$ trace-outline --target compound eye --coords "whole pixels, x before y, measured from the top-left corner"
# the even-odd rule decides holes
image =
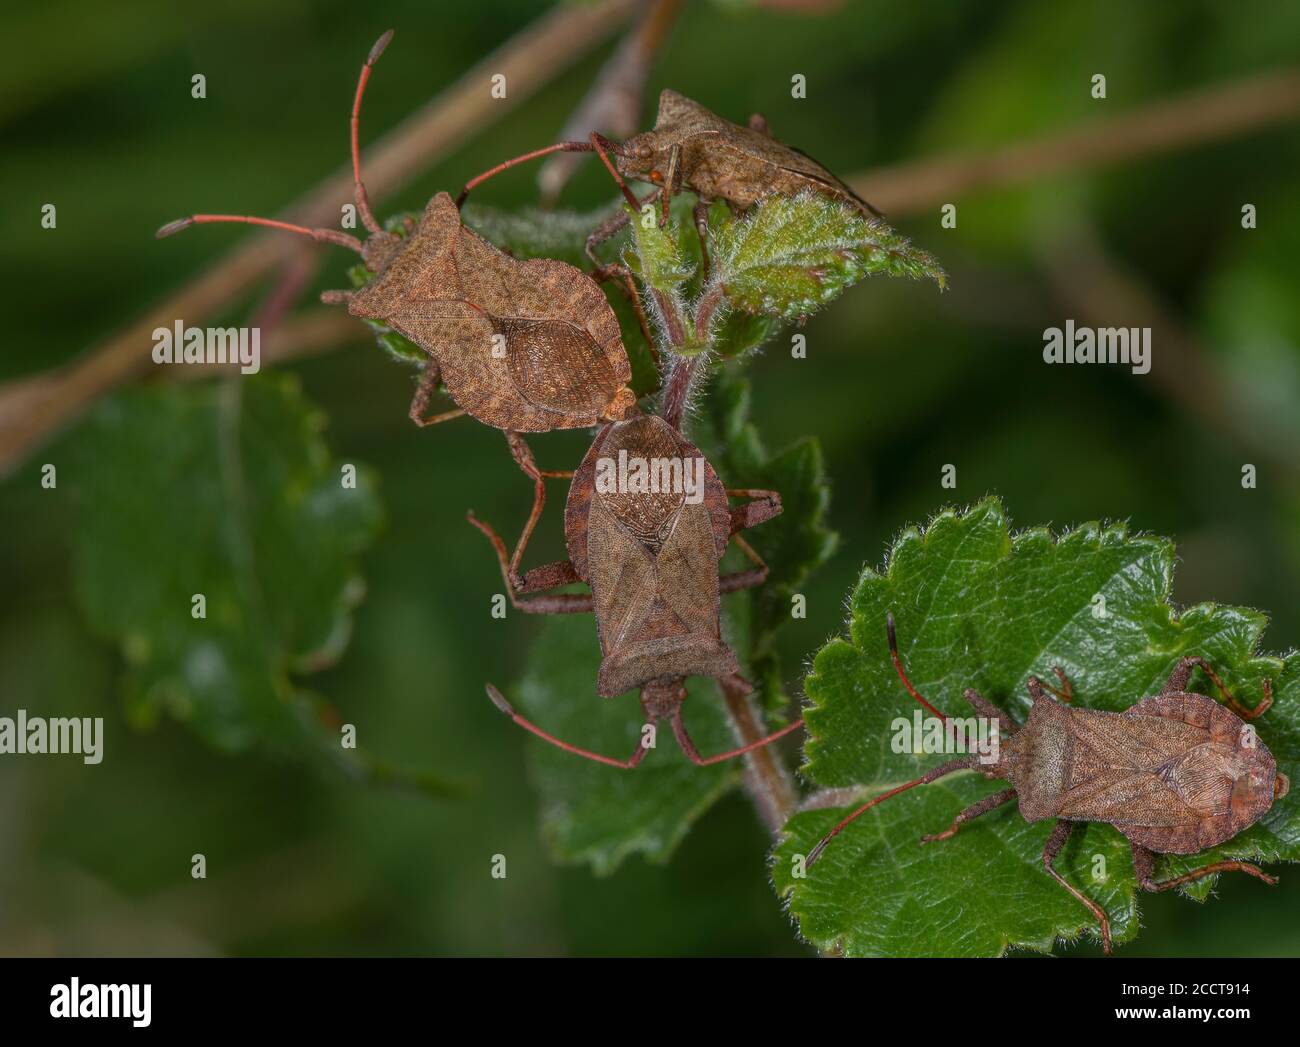
[[[656,169],[649,172],[649,177],[651,181],[657,184],[662,183],[663,179],[663,175]]]

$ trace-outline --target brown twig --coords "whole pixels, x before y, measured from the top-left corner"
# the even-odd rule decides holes
[[[1157,102],[1108,120],[981,153],[926,159],[865,172],[849,180],[854,190],[892,216],[911,214],[977,191],[1038,180],[1060,172],[1073,173],[1138,157],[1233,137],[1300,117],[1300,70],[1289,67],[1224,85],[1218,85]]]
[[[562,4],[508,41],[366,151],[366,181],[373,195],[382,196],[399,188],[463,140],[501,116],[605,39],[638,8],[634,0],[607,0],[594,6]],[[60,370],[0,387],[0,476],[10,472],[34,447],[83,413],[94,401],[151,367],[151,331],[183,317],[188,323],[198,323],[251,289],[297,248],[292,239],[264,233],[249,240],[118,333]],[[282,219],[312,226],[332,224],[351,195],[351,166],[345,166],[285,211]],[[492,74],[504,74],[510,87],[507,99],[493,99],[488,88]]]
[[[774,835],[779,832],[795,809],[798,796],[788,771],[771,746],[765,746],[746,755],[745,781],[747,790],[765,824]],[[739,741],[747,746],[767,735],[748,692],[736,686],[733,678],[725,677],[718,681],[731,723]]]
[[[1146,283],[1110,255],[1091,226],[1075,226],[1044,250],[1045,266],[1055,298],[1088,326],[1150,328],[1153,347],[1149,379],[1159,395],[1213,432],[1222,434],[1239,446],[1250,448],[1293,486],[1300,484],[1300,468],[1297,464],[1296,448],[1277,438],[1279,434],[1247,406],[1232,403],[1231,384],[1223,379],[1211,353]]]

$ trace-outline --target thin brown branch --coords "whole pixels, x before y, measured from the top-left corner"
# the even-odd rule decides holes
[[[1296,450],[1247,405],[1237,403],[1212,354],[1138,274],[1127,269],[1107,251],[1092,228],[1079,225],[1045,251],[1045,266],[1056,299],[1085,325],[1101,328],[1117,327],[1150,328],[1153,348],[1150,373],[1134,380],[1150,380],[1153,389],[1180,412],[1258,456],[1292,485],[1300,484]]]
[[[984,190],[1040,180],[1062,172],[1073,173],[1184,147],[1236,137],[1255,130],[1300,118],[1300,70],[1289,68],[1203,89],[1158,102],[1108,120],[983,152],[926,159],[860,173],[849,181],[855,191],[892,217],[911,214]]]
[[[500,117],[608,37],[638,8],[634,0],[605,0],[597,5],[560,5],[504,44],[366,151],[366,180],[372,196],[382,196],[397,190],[468,137]],[[94,401],[151,367],[151,331],[181,318],[196,324],[241,296],[280,265],[297,247],[291,239],[263,233],[250,239],[106,341],[56,372],[20,381],[0,389],[0,475],[6,474],[41,442],[81,415]],[[313,226],[333,224],[352,191],[350,165],[345,165],[279,216],[285,220]],[[509,89],[506,99],[492,99],[489,87],[491,75],[505,74]]]
[[[744,757],[746,763],[745,782],[748,793],[764,823],[774,835],[780,831],[795,809],[799,797],[790,776],[775,750],[775,746],[769,745],[755,750]],[[767,733],[747,691],[737,687],[732,678],[724,677],[718,681],[734,731],[742,744],[747,745],[759,740]]]

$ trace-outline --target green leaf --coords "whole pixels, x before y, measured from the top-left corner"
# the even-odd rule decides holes
[[[698,768],[680,752],[667,725],[660,725],[655,749],[632,771],[601,765],[534,739],[529,744],[532,775],[541,797],[543,833],[556,860],[567,863],[589,863],[598,875],[611,874],[628,855],[639,852],[654,862],[666,862],[696,820],[736,783],[740,768],[733,762]],[[600,659],[594,621],[590,615],[565,615],[544,619],[531,648],[526,673],[510,699],[519,711],[544,729],[570,743],[620,759],[631,755],[640,739],[643,718],[635,691],[609,700],[595,695],[595,678]],[[715,681],[692,677],[683,718],[703,755],[735,747]],[[518,729],[503,721],[503,729]]]
[[[675,218],[662,229],[658,223],[658,213],[647,216],[634,213],[629,206],[624,206],[629,215],[629,226],[632,232],[632,242],[625,260],[652,289],[668,294],[676,293],[690,278],[694,269],[685,259],[681,241],[683,228]]]
[[[1091,914],[1042,871],[1041,855],[1051,822],[1026,823],[1013,804],[983,815],[950,840],[922,846],[919,836],[945,829],[959,810],[999,788],[975,773],[961,773],[892,798],[859,818],[834,840],[804,878],[794,877],[795,861],[864,798],[916,777],[948,757],[892,752],[893,721],[919,708],[907,695],[891,668],[884,631],[887,611],[896,616],[900,653],[914,685],[935,706],[951,715],[970,715],[961,693],[971,686],[1022,723],[1029,707],[1025,681],[1032,674],[1050,680],[1054,664],[1066,670],[1078,705],[1120,711],[1158,691],[1181,657],[1199,654],[1216,666],[1231,690],[1249,705],[1259,698],[1265,678],[1273,679],[1275,704],[1255,727],[1287,774],[1300,764],[1300,659],[1263,657],[1255,653],[1266,618],[1254,610],[1200,603],[1177,614],[1169,602],[1175,547],[1166,539],[1130,534],[1123,525],[1084,524],[1054,539],[1044,528],[1012,535],[1000,502],[989,498],[963,513],[942,512],[924,530],[908,529],[894,543],[884,573],[866,569],[850,599],[849,634],[818,651],[805,687],[809,700],[805,775],[818,785],[850,791],[829,796],[842,807],[807,811],[792,818],[775,856],[774,879],[809,942],[852,955],[993,955],[1014,945],[1048,952],[1056,941],[1096,934]],[[1132,939],[1138,930],[1138,895],[1127,842],[1111,825],[1089,824],[1067,845],[1056,868],[1108,911],[1116,943]],[[1293,791],[1247,831],[1201,856],[1158,858],[1157,879],[1226,857],[1269,862],[1300,859],[1300,797]],[[1184,893],[1204,899],[1213,883],[1203,880]],[[1190,687],[1212,693],[1198,672]]]
[[[810,192],[793,197],[771,196],[755,205],[745,216],[718,229],[714,241],[713,284],[722,288],[731,304],[743,311],[793,319],[809,315],[865,276],[879,274],[934,279],[941,289],[946,286],[946,276],[932,256],[916,248],[879,218],[866,218],[847,204]]]
[[[372,472],[358,466],[355,487],[343,486],[341,464],[331,459],[320,435],[324,420],[288,376],[263,376],[198,384],[156,386],[117,397],[101,408],[81,445],[85,450],[77,471],[83,513],[75,532],[75,578],[79,599],[93,627],[119,643],[127,663],[125,686],[129,714],[138,724],[151,724],[164,712],[186,723],[217,749],[239,752],[259,744],[282,750],[300,750],[317,709],[295,689],[294,679],[333,664],[347,644],[352,611],[364,591],[357,558],[376,533],[382,513]],[[206,617],[192,616],[194,595],[205,597]]]

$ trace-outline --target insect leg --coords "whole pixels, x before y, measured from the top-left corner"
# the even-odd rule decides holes
[[[1082,823],[1063,820],[1058,820],[1044,848],[1042,859],[1045,870],[1062,886],[1080,902],[1087,907],[1099,923],[1105,954],[1111,954],[1111,936],[1108,916],[1100,906],[1071,884],[1054,868],[1054,863],[1075,828]]]
[[[431,360],[425,367],[409,409],[409,417],[417,426],[426,427],[459,417],[467,413],[462,409],[455,409],[430,416],[425,414],[431,399],[436,392],[440,381],[440,372],[437,363]]]
[[[682,178],[682,157],[683,151],[681,143],[677,142],[672,145],[669,157],[668,170],[660,200],[661,208],[660,228],[666,227],[669,221],[671,196],[680,189]]]
[[[538,727],[516,712],[510,704],[490,682],[486,687],[487,694],[497,708],[518,725],[543,740],[567,752],[610,766],[622,769],[631,769],[637,766],[649,750],[639,741],[633,753],[627,760],[619,760],[590,751],[565,742]]]
[[[1074,695],[1071,682],[1062,669],[1058,666],[1051,666],[1052,670],[1061,685],[1059,689],[1044,683],[1036,676],[1030,678],[1027,685],[1032,697],[1038,701],[1042,696],[1042,692],[1049,692],[1059,700],[1067,704],[1073,701]]]
[[[928,784],[956,771],[974,769],[973,758],[968,757],[945,762],[921,777],[905,783],[878,795],[857,808],[832,829],[809,853],[804,867],[811,867],[834,837],[863,813],[887,799],[920,785]]]
[[[1250,720],[1262,715],[1273,702],[1271,680],[1263,680],[1263,697],[1254,709],[1249,709],[1240,703],[1227,689],[1221,679],[1207,660],[1196,655],[1182,658],[1162,690],[1162,694],[1184,691],[1189,681],[1192,670],[1197,667],[1201,668],[1216,687],[1226,704],[1239,716],[1244,720]]]
[[[1255,865],[1243,861],[1231,860],[1215,862],[1167,880],[1156,881],[1154,877],[1154,852],[1133,842],[1131,847],[1136,877],[1139,885],[1145,890],[1155,892],[1168,890],[1207,876],[1230,871],[1240,871],[1255,877],[1272,886],[1277,883],[1277,879],[1266,874]]]
[[[961,825],[1016,798],[1016,790],[1011,788],[987,796],[963,810],[956,816],[948,829],[936,834],[925,835],[920,838],[922,843],[935,842],[948,839],[957,834]]]
[[[504,542],[491,526],[477,519],[472,512],[467,515],[469,522],[488,538],[497,556],[512,606],[525,613],[546,614],[581,613],[593,611],[593,600],[591,594],[555,594],[534,596],[527,600],[518,599],[521,595],[576,582],[581,580],[570,561],[561,561],[531,570],[522,579],[511,577],[508,555]]]
[[[738,748],[708,757],[702,757],[686,729],[680,709],[673,714],[671,723],[674,735],[686,756],[697,766],[707,766],[740,756],[768,745],[802,727],[803,720],[799,719],[765,737]]]
[[[727,489],[726,494],[730,497],[747,498],[752,500],[731,510],[731,535],[758,525],[780,514],[782,510],[782,504],[779,492],[763,489]]]
[[[512,456],[526,476],[534,481],[534,499],[530,514],[509,562],[510,577],[518,584],[520,563],[525,549],[541,516],[545,503],[545,477],[571,475],[557,472],[544,473],[538,469],[531,451],[521,435],[507,429],[504,434],[510,448]]]
[[[737,535],[733,535],[734,542],[756,566],[752,568],[721,576],[719,580],[719,593],[728,593],[755,587],[763,583],[768,576],[768,567],[756,550]]]

